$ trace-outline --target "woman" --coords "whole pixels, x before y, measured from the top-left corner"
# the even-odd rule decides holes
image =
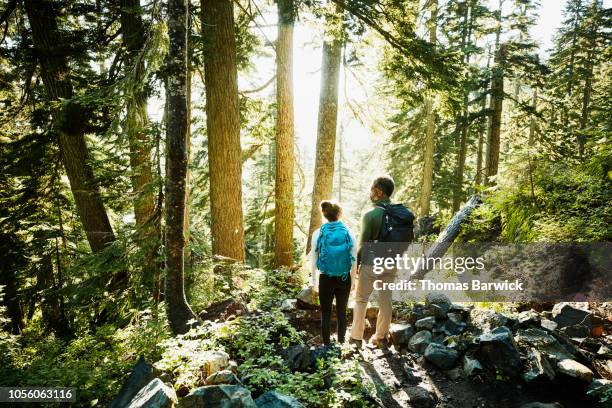
[[[311,247],[312,282],[315,289],[316,287],[317,270],[319,274],[319,286],[318,291],[321,310],[321,330],[324,345],[329,345],[331,341],[330,337],[332,306],[335,297],[336,305],[338,342],[344,342],[347,325],[346,309],[354,278],[356,267],[356,257],[357,245],[353,234],[340,219],[342,214],[342,209],[339,204],[333,201],[326,200],[321,202],[320,206],[323,217],[328,221],[319,229],[313,232]]]

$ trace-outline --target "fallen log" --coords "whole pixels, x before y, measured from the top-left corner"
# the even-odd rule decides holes
[[[441,258],[446,252],[458,235],[462,225],[467,219],[473,210],[483,202],[478,195],[473,195],[466,203],[453,217],[445,229],[441,232],[436,240],[425,255],[425,259],[434,258]],[[429,262],[424,262],[422,267],[419,267],[411,276],[411,280],[421,280],[431,270],[428,267]],[[430,264],[434,265],[435,261]]]

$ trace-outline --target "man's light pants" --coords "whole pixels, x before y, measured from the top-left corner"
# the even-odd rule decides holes
[[[351,338],[362,341],[364,332],[367,306],[371,294],[374,288],[374,281],[379,280],[383,281],[375,286],[382,287],[382,283],[391,283],[395,281],[396,275],[396,271],[387,271],[382,274],[375,274],[372,270],[372,266],[361,265],[356,288],[355,304],[353,311],[353,320],[351,334]],[[387,336],[391,322],[392,316],[392,291],[387,289],[382,290],[378,290],[378,295],[379,309],[377,317],[376,330],[374,338],[378,339],[382,339]]]

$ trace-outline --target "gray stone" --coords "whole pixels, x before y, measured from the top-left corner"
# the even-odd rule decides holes
[[[425,303],[427,309],[436,317],[441,318],[445,318],[447,313],[448,313],[453,305],[449,298],[443,293],[431,292],[426,296]]]
[[[426,317],[416,321],[415,326],[418,330],[432,330],[436,322],[435,317],[431,316],[430,317]]]
[[[139,360],[132,370],[128,378],[122,387],[119,393],[109,406],[109,408],[123,408],[130,402],[139,391],[153,380],[156,376],[156,369],[151,365],[146,363],[142,355]]]
[[[572,338],[585,338],[589,336],[590,332],[589,326],[581,325],[572,325],[570,326],[562,327],[559,331],[566,336]]]
[[[592,397],[598,398],[604,394],[611,395],[612,391],[612,381],[605,379],[594,379],[588,387],[586,394]]]
[[[255,402],[258,408],[305,408],[298,400],[291,396],[285,395],[273,390],[265,393],[258,397]]]
[[[413,335],[408,344],[409,349],[415,352],[422,354],[426,351],[425,350],[432,340],[432,334],[428,331],[424,330],[420,331]]]
[[[409,402],[411,407],[416,408],[431,408],[435,407],[437,398],[434,393],[420,386],[412,386],[404,389],[408,397]]]
[[[234,384],[240,385],[241,383],[240,381],[232,371],[228,370],[223,370],[216,372],[211,375],[207,377],[205,381],[206,385]]]
[[[456,363],[459,358],[459,354],[456,350],[452,349],[440,344],[434,343],[430,343],[425,350],[424,355],[425,359],[437,367],[444,370],[448,370],[455,366]]]
[[[309,369],[311,365],[312,361],[311,351],[308,346],[303,344],[300,344],[289,347],[288,349],[281,349],[281,355],[283,358],[287,367],[293,371],[305,371]]]
[[[540,324],[541,320],[540,315],[539,317],[538,313],[533,310],[530,310],[526,311],[520,312],[517,319],[520,326],[528,326],[532,325],[536,326]]]
[[[465,354],[463,361],[463,368],[464,372],[467,377],[472,377],[482,372],[483,368],[481,364],[478,360],[471,357]]]
[[[460,322],[456,322],[453,320],[449,319],[444,322],[444,323],[441,327],[443,332],[447,335],[450,336],[455,336],[460,334],[466,329],[467,325],[466,323]]]
[[[221,370],[226,369],[229,365],[230,357],[226,352],[219,350],[211,350],[209,351],[205,351],[204,362],[203,366],[207,377]]]
[[[447,315],[448,320],[449,320],[456,324],[460,324],[463,323],[463,316],[461,313],[457,312],[449,312]]]
[[[555,371],[545,356],[536,349],[531,347],[527,355],[527,365],[526,370],[523,374],[523,378],[526,383],[530,383],[537,380],[545,378],[551,381],[555,378]]]
[[[318,301],[316,293],[312,287],[309,287],[301,290],[297,297],[297,307],[304,309],[314,309],[318,308]]]
[[[470,316],[470,321],[473,326],[485,333],[489,332],[495,328],[504,326],[509,322],[506,316],[500,313],[487,309],[472,309]]]
[[[554,336],[543,330],[535,328],[531,328],[527,329],[518,329],[515,339],[518,345],[523,348],[528,349],[532,347],[544,352],[549,356],[555,360],[558,361],[569,358],[573,358],[573,354],[567,351]]]
[[[397,347],[406,346],[414,333],[414,329],[411,324],[405,323],[395,323],[391,325],[389,333],[392,341]]]
[[[557,323],[559,328],[581,324],[591,327],[592,323],[592,313],[586,309],[589,306],[577,303],[562,302],[555,304],[552,310],[552,319]]]
[[[558,325],[557,323],[551,320],[547,319],[541,319],[540,326],[545,329],[551,331],[553,331],[557,329]]]
[[[485,333],[477,338],[477,342],[478,346],[476,354],[477,358],[484,364],[491,367],[505,375],[512,376],[518,376],[521,370],[521,364],[520,355],[510,329],[503,326],[496,328],[489,333]]]
[[[593,372],[589,368],[578,362],[574,360],[569,359],[565,359],[557,362],[557,368],[558,372],[569,376],[588,383],[592,382],[593,376]]]
[[[247,408],[256,408],[257,406],[252,398],[249,390],[241,386],[235,385],[213,385],[196,388],[181,400],[179,408],[199,408],[203,407],[212,408],[232,408],[236,407]]]
[[[291,312],[297,309],[297,299],[286,299],[282,302],[281,307],[281,311],[286,312]]]
[[[163,383],[160,379],[156,378],[150,382],[138,392],[128,404],[126,408],[173,408],[177,403],[177,397],[173,388]]]

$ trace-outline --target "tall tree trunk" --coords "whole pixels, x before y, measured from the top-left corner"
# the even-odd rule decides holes
[[[62,106],[54,111],[54,128],[57,133],[61,156],[70,184],[79,217],[83,225],[90,246],[93,252],[99,252],[115,239],[98,187],[95,182],[93,171],[89,162],[89,153],[84,136],[87,114],[82,106],[72,100],[73,94],[70,70],[65,55],[66,45],[60,35],[57,23],[58,7],[50,0],[26,0],[24,4],[32,32],[33,43],[41,67],[40,72],[48,98],[52,102],[62,101]]]
[[[148,287],[152,288],[156,268],[158,264],[155,256],[158,246],[157,234],[153,218],[155,210],[155,195],[151,185],[153,180],[151,155],[152,143],[147,136],[148,119],[147,108],[147,93],[144,75],[144,63],[138,57],[145,43],[145,29],[142,18],[142,11],[139,0],[121,0],[121,25],[123,44],[127,51],[126,66],[127,74],[136,85],[132,95],[127,95],[127,115],[125,123],[129,144],[132,188],[134,193],[134,209],[138,241],[144,258],[143,269],[143,280]]]
[[[423,165],[423,175],[419,209],[419,214],[421,217],[428,216],[430,212],[430,207],[433,183],[433,163],[435,143],[435,119],[436,115],[431,94],[425,101],[426,107],[426,117],[427,125],[426,129],[425,146]],[[437,40],[437,22],[438,4],[437,0],[433,0],[431,4],[431,15],[429,23],[429,39],[435,52]]]
[[[294,8],[293,0],[278,0],[278,39],[276,45],[276,51],[277,73],[276,77],[277,89],[276,153],[275,210],[275,255],[274,262],[276,267],[285,266],[291,266],[293,262],[293,232],[294,216],[293,193],[294,147],[294,120],[292,66]]]
[[[218,255],[238,261],[244,261],[244,236],[242,202],[241,169],[240,122],[237,77],[236,48],[233,6],[232,0],[202,0],[202,23],[205,46],[205,81],[210,188],[212,248],[214,255]]]
[[[60,337],[69,337],[72,333],[68,323],[63,312],[61,297],[58,293],[60,285],[56,284],[53,272],[53,264],[52,257],[49,253],[45,258],[43,262],[38,269],[36,274],[37,280],[37,286],[44,291],[41,301],[41,310],[44,324],[53,331]],[[58,262],[57,266],[59,271],[60,265]]]
[[[495,58],[495,68],[492,75],[490,110],[492,111],[487,138],[487,150],[485,166],[485,173],[486,177],[485,184],[489,185],[494,184],[491,178],[496,176],[498,172],[499,157],[500,151],[500,143],[501,123],[503,107],[504,91],[504,75],[503,68],[505,57],[506,45],[501,45],[497,51]]]
[[[166,283],[165,296],[170,326],[175,334],[184,333],[189,329],[188,321],[196,318],[186,301],[184,286],[184,255],[185,239],[184,234],[185,196],[187,165],[187,49],[188,0],[168,0],[168,24],[170,44],[168,57],[166,91],[168,116],[166,133],[167,145],[166,204]]]
[[[487,115],[480,121],[478,133],[479,133],[478,139],[477,158],[475,180],[475,185],[478,186],[482,185],[483,167],[484,134],[487,132],[489,115]],[[487,93],[489,90],[490,78],[488,73],[490,65],[490,46],[489,48],[486,68],[487,74],[487,78],[483,86],[483,93],[481,103],[481,111],[485,111],[487,107]]]
[[[590,108],[590,104],[592,89],[593,65],[590,61],[592,61],[593,57],[592,53],[589,53],[587,58],[588,64],[582,98],[582,105],[580,121],[580,130],[578,134],[578,150],[580,160],[584,159],[584,153],[586,138],[584,132],[587,127],[588,123]]]
[[[335,37],[329,40],[324,41],[322,53],[321,84],[318,119],[318,127],[316,151],[314,183],[313,188],[309,229],[308,233],[307,252],[310,251],[312,233],[321,225],[321,216],[319,204],[322,200],[331,198],[333,187],[334,164],[338,105],[338,84],[341,61],[342,39]],[[336,11],[338,15],[342,15],[342,8],[337,4]]]
[[[338,133],[338,178],[337,195],[338,193],[338,201],[342,203],[343,197],[342,193],[343,191],[343,186],[344,180],[343,176],[344,166],[343,168],[344,160],[344,134],[345,128],[343,124],[344,123],[340,123],[340,127]]]
[[[535,140],[535,134],[537,127],[537,120],[536,122],[535,114],[537,110],[537,104],[538,94],[537,89],[534,89],[532,104],[533,113],[531,114],[528,141],[528,145],[531,149]]]

